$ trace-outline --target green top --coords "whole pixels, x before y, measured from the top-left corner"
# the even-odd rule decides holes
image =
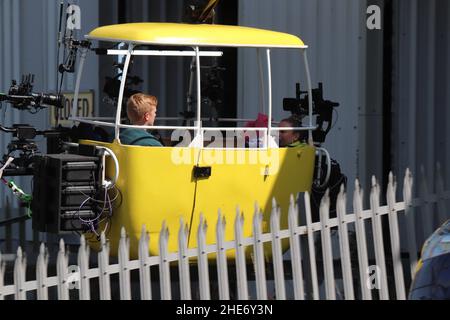
[[[302,142],[298,140],[293,142],[290,144],[286,146],[288,147],[296,147],[305,145],[306,144]]]
[[[160,147],[164,146],[156,139],[157,138],[145,130],[141,129],[127,128],[120,131],[120,140],[122,144],[132,145],[145,146],[156,146]]]

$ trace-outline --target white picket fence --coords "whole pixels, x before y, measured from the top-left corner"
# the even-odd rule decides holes
[[[45,300],[49,298],[49,288],[57,287],[57,299],[66,300],[74,297],[68,293],[75,289],[80,300],[91,299],[91,281],[98,281],[98,299],[112,299],[112,276],[119,274],[120,299],[132,299],[130,272],[139,270],[139,281],[140,299],[152,299],[152,282],[150,268],[157,265],[159,276],[152,281],[158,285],[160,299],[172,299],[174,282],[180,299],[210,299],[214,297],[222,299],[267,299],[272,297],[270,292],[263,247],[264,243],[271,242],[272,254],[274,292],[276,299],[287,299],[287,283],[281,241],[289,238],[292,275],[293,299],[336,299],[337,285],[332,239],[331,235],[337,228],[344,299],[373,299],[376,291],[378,299],[390,299],[389,288],[395,288],[395,297],[402,300],[407,298],[406,281],[412,277],[417,260],[416,225],[412,208],[421,207],[423,226],[430,235],[435,224],[433,205],[437,203],[438,222],[442,223],[449,216],[445,204],[450,197],[450,192],[444,190],[439,166],[435,194],[429,196],[426,180],[422,178],[421,198],[412,199],[412,174],[406,170],[403,188],[403,201],[396,202],[396,183],[391,173],[387,190],[387,205],[380,206],[380,188],[374,177],[370,194],[370,209],[363,211],[363,193],[357,180],[353,197],[353,213],[346,213],[346,195],[342,187],[337,202],[337,218],[329,218],[330,200],[327,193],[323,198],[320,207],[320,222],[312,222],[309,194],[304,192],[297,201],[291,196],[288,216],[290,228],[280,231],[280,210],[274,198],[270,220],[271,233],[262,234],[262,213],[256,203],[253,219],[253,237],[243,238],[243,217],[238,207],[234,224],[236,240],[227,242],[224,238],[225,222],[219,209],[216,228],[217,242],[213,245],[207,245],[205,240],[206,222],[202,217],[197,231],[198,249],[187,249],[188,230],[182,220],[178,231],[179,253],[169,253],[167,248],[169,231],[163,223],[159,239],[160,256],[148,256],[149,235],[143,227],[139,245],[139,259],[130,261],[129,256],[129,241],[123,228],[118,251],[118,264],[109,264],[109,245],[103,233],[101,237],[102,250],[98,252],[98,267],[90,268],[90,251],[82,235],[78,253],[78,266],[69,266],[64,241],[60,241],[56,265],[56,275],[48,276],[48,255],[45,245],[41,244],[36,266],[36,280],[26,280],[27,260],[19,246],[14,266],[13,284],[4,283],[5,265],[0,255],[0,299],[13,298],[20,300],[34,298]],[[409,254],[405,276],[401,255],[399,215],[405,215],[406,244],[402,244]],[[392,257],[386,257],[383,239],[382,217],[388,215],[391,253]],[[351,250],[349,242],[349,228],[355,229],[357,248],[357,268],[352,268]],[[370,249],[372,242],[376,266],[377,290],[370,288]],[[319,281],[315,246],[319,233],[322,247],[323,281]],[[216,252],[217,285],[211,286],[208,255]],[[229,274],[226,251],[236,249],[235,274]],[[191,282],[189,258],[196,257],[198,272],[198,282]],[[170,262],[177,262],[178,282],[170,281],[173,271],[170,267]],[[307,224],[299,225],[299,204],[304,207]],[[393,281],[388,275],[385,259],[392,259]],[[235,279],[237,296],[232,296],[229,278]],[[246,259],[245,249],[250,246],[253,251],[252,259]],[[248,272],[254,272],[255,282],[247,281]],[[311,290],[305,290],[307,281]],[[254,292],[249,294],[252,283]],[[325,289],[325,294],[320,292],[321,287]],[[358,274],[353,274],[353,270],[359,270]],[[365,230],[371,226],[370,233]],[[306,242],[308,247],[301,248]]]

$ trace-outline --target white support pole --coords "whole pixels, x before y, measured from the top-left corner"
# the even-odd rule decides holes
[[[140,290],[141,300],[151,300],[152,297],[151,292],[151,278],[149,261],[149,244],[150,238],[149,234],[146,230],[146,225],[142,225],[141,234],[139,242],[139,258]]]
[[[355,187],[353,201],[353,208],[355,215],[355,226],[357,242],[358,259],[359,269],[359,273],[362,296],[362,300],[372,300],[372,294],[370,289],[367,284],[368,279],[367,272],[369,270],[368,261],[368,255],[366,235],[365,227],[365,223],[363,215],[363,191],[360,187],[359,181],[357,178],[355,181]]]
[[[392,172],[389,172],[389,180],[387,190],[387,195],[386,195],[389,213],[388,214],[392,256],[394,272],[396,292],[396,300],[406,300],[405,286],[404,279],[403,269],[401,256],[401,252],[399,230],[397,212],[395,208],[395,197],[397,185],[394,179]]]
[[[119,126],[121,118],[121,114],[123,97],[126,81],[127,74],[134,46],[130,43],[128,48],[124,65],[123,72],[122,70],[121,82],[118,99],[116,114],[115,123],[115,139],[119,141],[120,141],[119,134],[120,136],[120,128]]]
[[[337,211],[339,239],[342,272],[345,300],[355,300],[354,292],[352,270],[350,249],[348,235],[348,224],[346,210],[346,194],[344,188],[344,184],[341,185],[340,193],[338,194],[336,206]]]
[[[270,141],[272,141],[271,137],[272,119],[272,83],[271,64],[271,60],[270,49],[266,49],[267,63],[267,69],[268,91],[268,95],[267,97],[268,101],[267,106],[268,104],[268,127],[267,136],[264,147],[266,148],[270,147]]]
[[[196,54],[195,58],[196,60],[197,90],[197,121],[196,125],[197,129],[196,136],[194,139],[195,140],[200,144],[200,148],[203,148],[203,134],[202,130],[201,113],[201,76],[200,55],[199,48],[198,46],[194,48]]]
[[[261,48],[257,48],[257,52],[258,70],[259,79],[260,91],[260,104],[258,109],[260,113],[263,113],[266,109],[265,105],[265,101],[266,95],[265,96],[264,78],[262,60]]]
[[[226,223],[225,218],[222,214],[220,208],[218,211],[218,219],[216,228],[217,244],[217,269],[218,275],[219,297],[220,300],[230,300],[229,289],[229,283],[227,262],[226,251],[224,246],[225,242],[225,229]]]
[[[312,106],[313,101],[312,100],[312,84],[308,60],[307,56],[306,49],[302,50],[303,55],[306,74],[308,89],[307,87],[308,94],[308,98],[309,108],[308,112],[309,122],[309,127],[313,127],[312,118],[313,117]],[[312,145],[313,141],[312,130],[308,130],[308,143]]]
[[[80,61],[78,67],[78,69],[74,94],[74,98],[71,112],[69,120],[73,118],[77,118],[78,99],[81,81],[81,77],[83,72],[87,51],[89,49],[85,48],[81,48],[81,54]]]

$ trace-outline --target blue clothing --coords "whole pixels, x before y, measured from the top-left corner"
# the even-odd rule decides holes
[[[156,139],[157,138],[145,130],[141,129],[127,128],[120,131],[120,140],[122,144],[132,145],[147,146],[157,146],[162,147],[163,145]]]

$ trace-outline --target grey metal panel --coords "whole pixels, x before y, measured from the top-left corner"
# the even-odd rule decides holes
[[[309,1],[305,0],[282,0],[278,1],[262,0],[239,1],[239,24],[269,29],[296,34],[309,46],[308,53],[311,71],[313,87],[316,87],[318,82],[324,82],[324,98],[339,102],[340,106],[337,110],[339,115],[336,123],[328,136],[325,146],[330,152],[332,157],[339,161],[342,169],[352,182],[357,176],[358,148],[358,110],[365,102],[365,94],[361,84],[365,83],[365,38],[366,34],[365,21],[365,1],[353,0],[334,1],[330,0]],[[307,88],[300,54],[294,51],[280,50],[272,50],[273,92],[273,118],[278,121],[290,115],[282,110],[282,98],[295,96],[295,83],[300,82],[303,88]],[[238,117],[256,118],[258,110],[258,102],[259,90],[257,64],[255,50],[240,49],[238,57]],[[353,192],[353,186],[349,184],[349,191]]]
[[[0,2],[0,92],[7,92],[13,78],[20,81],[22,73],[31,73],[35,74],[34,92],[56,92],[56,71],[57,65],[56,58],[59,0],[43,1],[21,0],[6,0]],[[43,110],[36,114],[32,114],[14,109],[3,103],[3,108],[0,113],[0,123],[7,126],[17,123],[28,123],[41,130],[50,127],[49,110]],[[98,1],[79,0],[72,2],[79,5],[81,9],[81,24],[82,30],[77,33],[79,37],[98,25]],[[11,192],[4,187],[0,185],[0,219],[4,219],[4,212],[6,197],[14,200],[10,202],[15,210],[12,214],[14,216],[18,215],[18,204]],[[98,93],[98,72],[93,72],[83,78],[81,90],[93,89]],[[27,192],[31,192],[31,179],[27,177],[15,177],[14,181]],[[0,133],[0,157],[4,153],[11,138],[10,134]],[[62,91],[73,91],[75,83],[73,75],[66,76],[63,84]],[[97,58],[95,57],[86,63],[86,70],[98,70]],[[37,137],[38,147],[42,152],[46,151],[45,139]],[[27,240],[32,240],[31,223],[27,221]],[[13,226],[13,234],[18,235],[14,231],[17,226]]]

